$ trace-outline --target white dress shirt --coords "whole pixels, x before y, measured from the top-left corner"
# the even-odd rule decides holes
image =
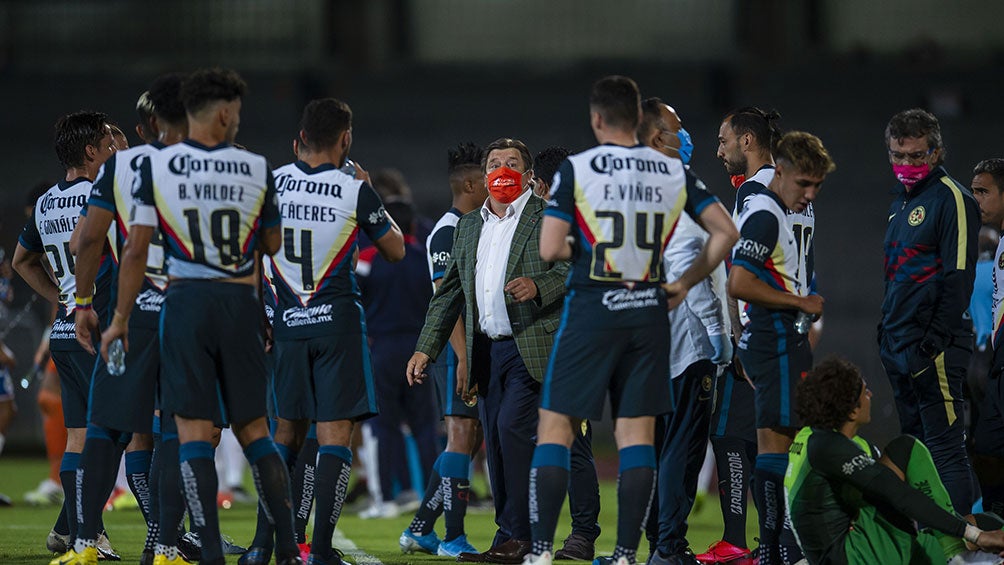
[[[521,215],[531,195],[532,190],[525,190],[518,198],[507,206],[504,216],[498,217],[489,207],[489,201],[486,200],[480,211],[484,221],[479,241],[476,260],[475,287],[477,305],[479,316],[479,329],[491,339],[512,336],[512,330],[506,306],[505,286],[508,282],[505,277],[512,239]]]

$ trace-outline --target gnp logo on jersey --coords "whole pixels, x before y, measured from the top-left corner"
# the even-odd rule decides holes
[[[321,305],[306,307],[295,307],[287,309],[283,314],[283,322],[288,327],[296,327],[316,324],[320,323],[331,322],[333,318],[331,314],[333,308],[331,304],[323,304]]]
[[[236,174],[251,177],[252,173],[250,163],[243,161],[232,161],[207,158],[193,158],[191,154],[182,153],[172,156],[168,164],[168,168],[173,174],[189,178],[192,173],[207,172],[219,174]]]
[[[633,290],[625,288],[615,289],[604,292],[602,299],[602,304],[610,311],[619,311],[629,309],[633,309],[658,306],[660,303],[657,287],[651,287],[639,290]]]
[[[301,192],[312,195],[314,194],[334,198],[342,198],[342,186],[339,184],[333,184],[315,181],[308,179],[298,179],[287,173],[280,175],[276,178],[276,188],[277,194],[281,195],[287,192]]]
[[[387,216],[384,206],[380,206],[375,212],[369,213],[368,220],[370,224],[377,224]]]
[[[749,238],[742,238],[735,246],[736,255],[744,255],[758,261],[762,261],[771,255],[771,249],[765,245]]]
[[[69,196],[59,196],[55,195],[50,191],[43,196],[39,205],[41,214],[44,214],[51,210],[67,208],[74,208],[78,210],[82,209],[86,205],[87,199],[87,194],[80,194]]]
[[[590,164],[591,168],[598,174],[604,174],[612,176],[614,172],[622,170],[631,170],[642,172],[658,173],[668,175],[672,174],[670,170],[667,162],[651,160],[641,159],[632,156],[620,157],[610,153],[596,155],[591,159]]]
[[[911,211],[908,217],[908,221],[909,225],[915,227],[921,224],[925,220],[926,214],[926,209],[922,206],[918,206]]]

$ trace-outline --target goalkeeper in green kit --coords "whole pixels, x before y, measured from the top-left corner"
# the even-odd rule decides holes
[[[816,366],[799,386],[797,412],[806,426],[799,431],[791,447],[784,487],[792,525],[805,556],[810,564],[999,564],[1004,553],[1004,521],[991,513],[963,518],[953,510],[947,491],[939,478],[927,448],[912,436],[900,436],[887,445],[884,455],[856,434],[871,418],[871,393],[856,366],[840,359],[830,359]]]

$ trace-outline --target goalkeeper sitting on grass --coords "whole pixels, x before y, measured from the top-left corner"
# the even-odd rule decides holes
[[[888,444],[884,455],[857,435],[859,428],[871,420],[871,393],[856,366],[840,359],[830,359],[816,366],[799,386],[797,411],[805,424],[791,446],[785,482],[785,492],[794,529],[807,560],[811,564],[1002,563],[996,553],[1004,554],[1004,536],[998,516],[985,514],[963,519],[953,509],[947,492],[939,478],[927,448],[912,436],[900,436]],[[968,546],[984,551],[966,551]]]

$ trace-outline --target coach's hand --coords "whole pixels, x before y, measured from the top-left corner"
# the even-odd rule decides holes
[[[93,341],[93,337],[99,335],[98,317],[92,309],[78,309],[75,310],[75,332],[76,338],[80,345],[91,355],[95,355],[95,350]]]
[[[410,386],[423,383],[428,376],[425,371],[430,361],[430,357],[426,354],[421,352],[415,352],[408,363],[406,371],[406,377]]]
[[[102,357],[107,363],[108,357],[108,348],[115,339],[122,339],[124,349],[127,353],[129,349],[128,332],[128,318],[121,315],[116,310],[113,317],[107,329],[101,334],[101,353]]]
[[[689,290],[681,281],[678,280],[671,283],[665,283],[661,285],[667,296],[667,310],[673,310],[683,302],[686,297]]]
[[[538,295],[538,290],[535,282],[530,277],[519,277],[511,281],[504,287],[504,291],[513,298],[515,302],[520,303],[532,300]]]

